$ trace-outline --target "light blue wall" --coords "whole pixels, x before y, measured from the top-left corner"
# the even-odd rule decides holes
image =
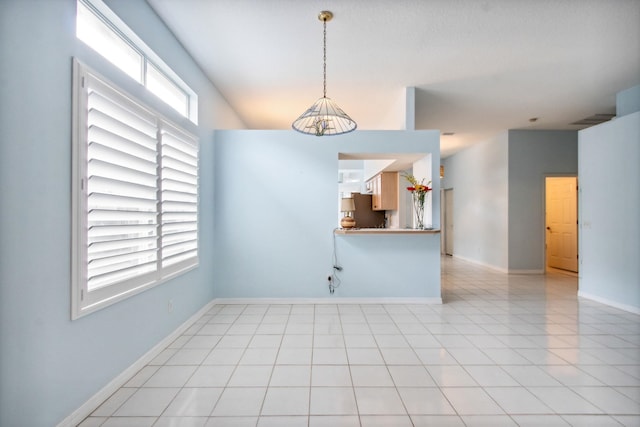
[[[337,227],[338,153],[413,153],[432,152],[433,170],[437,171],[439,163],[439,131],[359,131],[345,135],[319,138],[290,131],[216,131],[216,223],[215,293],[219,297],[328,297],[327,275],[332,272],[333,230]],[[411,296],[440,297],[439,280],[439,235],[407,236],[336,236],[338,260],[343,267],[341,287],[336,290],[334,297]],[[439,228],[439,182],[434,179],[434,227]],[[407,266],[415,262],[423,263],[423,268],[418,271]]]
[[[640,85],[635,86],[617,93],[616,98],[616,111],[618,118],[635,112],[640,111]]]
[[[0,152],[0,426],[52,426],[62,420],[205,304],[213,298],[212,275],[214,212],[214,148],[211,141],[213,127],[241,126],[240,121],[144,1],[110,1],[141,37],[200,95],[200,127],[196,130],[201,139],[200,226],[201,266],[188,274],[122,302],[72,322],[70,318],[71,142],[71,111],[72,57],[76,56],[112,80],[125,81],[117,72],[75,39],[75,0],[19,1],[0,1],[0,4]],[[168,315],[166,302],[173,299],[175,310]]]
[[[509,271],[544,272],[545,264],[544,255],[545,233],[544,188],[545,176],[578,175],[577,131],[513,130],[509,130],[508,135],[509,142],[508,199]]]
[[[444,160],[445,176],[441,184],[443,188],[454,190],[454,255],[474,262],[504,270],[508,268],[508,236],[507,232],[508,188],[508,139],[506,131],[489,140],[472,146]]]
[[[336,239],[340,265],[344,268],[339,275],[342,285],[336,290],[334,295],[340,297],[422,298],[435,299],[441,298],[440,274],[440,234],[423,235],[338,235]],[[327,287],[320,286],[325,278],[321,277],[319,281],[314,281],[313,286],[319,288],[322,296],[328,296]]]
[[[635,112],[606,123],[583,130],[579,132],[580,215],[580,266],[579,295],[617,306],[640,314],[640,197],[640,112]]]
[[[510,272],[544,272],[544,176],[577,174],[577,133],[573,131],[508,130],[485,142],[474,145],[444,160],[445,174],[441,187],[454,190],[454,256]]]

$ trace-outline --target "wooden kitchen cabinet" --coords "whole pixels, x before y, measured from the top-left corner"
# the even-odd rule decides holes
[[[382,172],[367,181],[367,187],[372,191],[372,206],[373,210],[398,210],[398,172]]]

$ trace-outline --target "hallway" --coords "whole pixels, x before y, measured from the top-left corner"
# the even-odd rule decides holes
[[[312,426],[352,427],[386,426],[640,426],[640,316],[577,297],[577,278],[553,272],[546,275],[507,275],[445,256],[442,267],[444,305],[378,304],[304,304],[216,305],[84,421],[80,426]]]

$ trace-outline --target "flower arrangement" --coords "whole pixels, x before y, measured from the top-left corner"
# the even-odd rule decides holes
[[[429,185],[431,182],[424,184],[424,178],[420,181],[411,174],[403,174],[402,176],[412,185],[406,188],[412,195],[415,216],[416,218],[416,227],[419,229],[424,229],[424,205],[426,196],[432,189]]]

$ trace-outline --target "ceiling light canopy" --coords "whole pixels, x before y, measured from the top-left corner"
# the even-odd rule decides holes
[[[332,135],[338,135],[350,132],[356,129],[357,125],[355,121],[348,116],[334,101],[326,96],[326,23],[334,17],[331,11],[323,11],[318,15],[318,19],[323,22],[323,97],[320,98],[299,117],[292,124],[292,128],[297,131],[302,133],[319,136]]]

